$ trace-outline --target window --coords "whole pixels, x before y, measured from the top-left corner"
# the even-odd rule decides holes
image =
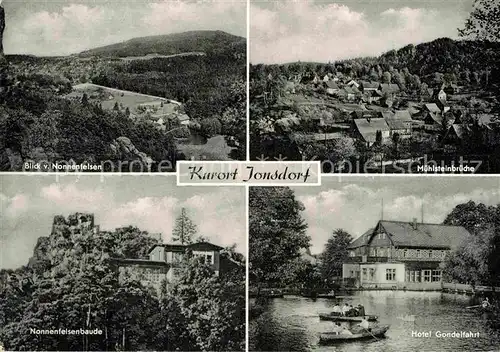
[[[386,234],[384,233],[380,234],[382,235],[382,239],[385,239],[386,238]]]
[[[395,281],[396,279],[396,269],[386,269],[386,281]]]
[[[416,250],[416,257],[419,258],[420,258],[420,250]]]
[[[374,280],[375,278],[375,270],[374,268],[370,268],[370,280]]]
[[[407,254],[407,250],[404,250],[403,253],[403,257],[406,258],[408,253]]]
[[[432,250],[429,250],[428,254],[429,258],[432,258],[432,254],[433,254]]]
[[[421,282],[421,272],[419,271],[415,271],[415,282]]]
[[[363,268],[362,271],[362,277],[363,279],[367,279],[367,268]]]
[[[432,282],[440,282],[441,280],[441,270],[433,270],[432,275]]]
[[[202,258],[202,262],[205,263],[210,264],[214,264],[214,258],[212,254],[213,253],[196,253],[195,256],[198,257]]]
[[[423,282],[431,282],[431,272],[433,271],[429,270],[424,270],[423,273]]]

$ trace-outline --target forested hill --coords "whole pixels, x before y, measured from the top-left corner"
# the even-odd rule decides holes
[[[390,65],[397,69],[402,69],[407,68],[409,71],[422,77],[437,72],[459,74],[466,71],[472,72],[487,69],[493,69],[500,64],[500,42],[455,40],[447,38],[440,38],[433,41],[416,45],[408,45],[398,50],[392,50],[380,56],[378,60],[380,65],[385,64]]]
[[[246,42],[245,38],[229,34],[222,31],[191,31],[187,32],[164,35],[135,38],[124,42],[85,51],[79,54],[82,57],[96,56],[111,57],[117,57],[140,56],[154,53],[164,55],[172,55],[191,52],[220,53],[221,52],[234,51],[244,53],[246,46]]]

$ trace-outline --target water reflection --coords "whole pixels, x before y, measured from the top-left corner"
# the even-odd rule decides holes
[[[338,344],[331,346],[318,346],[319,333],[330,331],[333,323],[319,320],[318,314],[331,312],[336,300],[319,299],[315,301],[303,297],[291,296],[269,301],[264,313],[250,323],[250,350],[269,351],[344,351],[348,352],[363,351],[437,351],[485,351],[498,350],[500,343],[500,332],[490,327],[491,316],[464,308],[471,303],[471,298],[464,295],[455,295],[436,292],[370,291],[364,291],[343,300],[339,303],[346,302],[353,305],[364,304],[367,314],[379,315],[379,323],[392,325],[384,338]],[[446,332],[461,331],[479,332],[479,338],[435,338],[436,331]],[[432,338],[412,337],[412,331],[419,332],[431,331]],[[415,316],[415,321],[407,321],[410,314]]]

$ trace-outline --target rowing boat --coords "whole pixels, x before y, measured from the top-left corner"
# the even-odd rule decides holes
[[[380,326],[374,327],[370,331],[366,330],[352,335],[338,334],[333,332],[321,333],[320,336],[320,343],[325,344],[335,342],[349,341],[366,339],[380,337],[384,336],[390,326],[388,325],[384,325]]]
[[[339,315],[321,313],[319,314],[320,320],[341,321],[350,321],[361,322],[363,318],[363,316],[354,317],[350,317]],[[364,318],[369,321],[375,321],[379,318],[378,317],[373,315],[365,315]]]

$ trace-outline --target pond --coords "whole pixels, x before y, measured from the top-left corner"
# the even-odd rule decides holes
[[[472,303],[470,296],[449,294],[438,292],[370,291],[362,291],[338,300],[319,299],[315,300],[298,296],[287,296],[283,298],[270,300],[263,313],[257,318],[250,321],[249,332],[249,350],[254,351],[343,351],[347,352],[370,351],[398,352],[403,351],[479,351],[498,350],[500,343],[500,332],[492,327],[494,318],[488,314],[464,308]],[[320,321],[318,314],[331,312],[335,302],[356,305],[360,303],[364,305],[367,313],[379,316],[379,324],[389,324],[390,328],[385,338],[372,338],[367,340],[338,343],[334,345],[323,346],[319,345],[319,333],[330,331],[333,323],[328,321]],[[435,337],[437,332],[456,332],[478,332],[480,337],[470,338]],[[433,337],[414,337],[411,332],[430,332]],[[410,315],[416,316],[413,322],[406,318]]]

